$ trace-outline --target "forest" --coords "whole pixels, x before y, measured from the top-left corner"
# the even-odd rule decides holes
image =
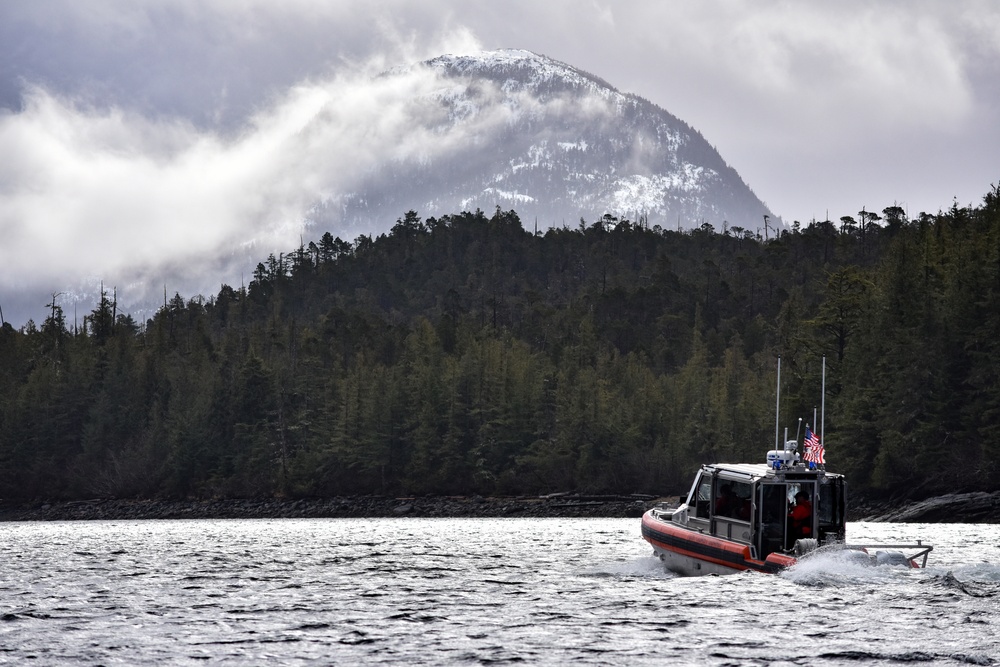
[[[1000,188],[992,187],[980,204],[910,217],[898,206],[780,230],[702,227],[682,233],[612,216],[531,233],[513,211],[467,212],[424,220],[411,210],[382,235],[346,241],[328,234],[259,263],[246,288],[223,287],[212,297],[175,295],[144,323],[119,310],[112,288],[80,324],[69,323],[55,297],[43,322],[0,328],[0,499],[331,497],[349,495],[524,495],[562,492],[684,494],[699,463],[718,461],[762,462],[774,446],[777,359],[781,359],[780,426],[794,434],[822,404],[822,366],[826,364],[825,441],[828,470],[845,473],[855,496],[917,499],[951,491],[994,490],[1000,482]]]

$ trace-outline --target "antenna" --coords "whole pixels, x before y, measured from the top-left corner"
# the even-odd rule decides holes
[[[775,425],[775,450],[780,450],[779,446],[780,430],[779,426],[780,412],[780,386],[781,364],[781,359],[779,355],[778,359],[777,372],[776,412]]]
[[[822,379],[821,402],[821,418],[820,441],[824,448],[826,443],[825,438],[825,382],[826,370],[825,355],[822,362]]]

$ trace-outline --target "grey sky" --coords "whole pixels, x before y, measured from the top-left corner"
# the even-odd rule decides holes
[[[350,170],[364,169],[384,151],[425,150],[418,137],[406,137],[407,120],[393,100],[428,83],[414,79],[391,91],[372,83],[371,73],[444,53],[509,47],[531,49],[598,75],[616,87],[651,100],[698,129],[770,207],[787,221],[842,217],[899,203],[912,215],[977,202],[1000,176],[1000,5],[984,0],[861,2],[550,0],[397,1],[231,0],[215,1],[37,0],[0,3],[0,247],[0,292],[41,285],[54,292],[62,275],[159,280],[167,268],[181,273],[193,261],[223,271],[214,281],[238,282],[219,258],[220,250],[250,240],[249,254],[283,250],[297,243],[302,210],[324,188],[349,185]]]

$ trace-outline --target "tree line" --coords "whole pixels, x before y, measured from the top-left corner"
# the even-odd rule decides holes
[[[825,426],[828,468],[848,474],[853,489],[869,496],[926,496],[947,491],[997,488],[1000,398],[1000,193],[993,187],[980,204],[910,219],[898,206],[790,228],[767,238],[742,228],[671,231],[611,216],[531,234],[513,211],[467,212],[424,220],[410,210],[386,234],[347,241],[329,235],[259,263],[247,288],[223,287],[210,298],[175,296],[144,323],[118,311],[114,292],[106,292],[81,326],[69,326],[55,297],[43,323],[0,328],[0,498],[164,497],[179,498],[393,494],[684,493],[698,464],[713,461],[762,461],[774,442],[776,359],[782,357],[781,426],[811,421],[820,402],[822,359],[827,367]]]

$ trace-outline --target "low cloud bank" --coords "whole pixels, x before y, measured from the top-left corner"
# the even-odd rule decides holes
[[[352,191],[352,186],[383,161],[430,160],[462,146],[507,120],[501,106],[461,123],[449,122],[446,109],[435,102],[435,93],[455,83],[441,81],[433,70],[417,67],[389,76],[371,77],[363,70],[297,85],[268,108],[254,115],[239,132],[225,134],[175,119],[151,119],[130,110],[91,108],[35,86],[26,94],[22,111],[0,117],[0,153],[10,157],[0,167],[0,233],[5,240],[0,249],[0,283],[43,295],[98,281],[119,287],[119,297],[134,302],[153,300],[164,287],[188,296],[213,293],[222,281],[238,285],[248,260],[291,249],[299,243],[310,206],[329,197]],[[5,312],[6,319],[17,322],[14,313]]]

